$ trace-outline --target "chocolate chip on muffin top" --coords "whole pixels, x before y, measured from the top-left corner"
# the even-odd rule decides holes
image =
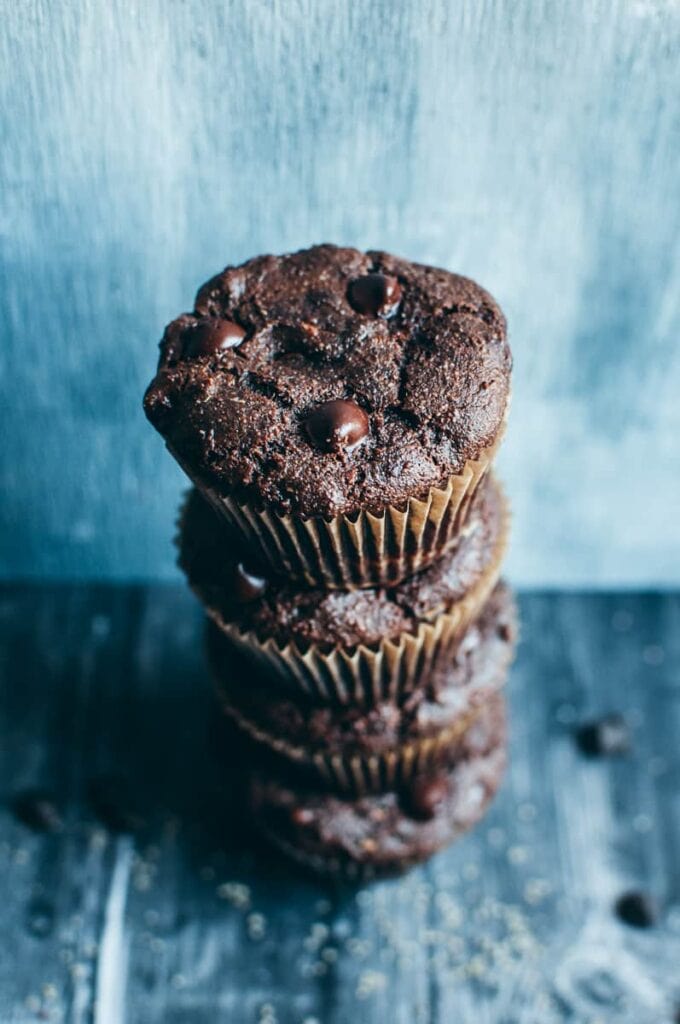
[[[145,397],[146,413],[193,478],[223,494],[233,493],[277,510],[305,516],[350,515],[362,508],[374,511],[425,495],[493,443],[500,431],[508,397],[511,362],[503,314],[489,294],[469,279],[385,254],[321,245],[288,256],[261,256],[219,274],[200,289],[193,312],[171,322],[163,338],[158,372]]]

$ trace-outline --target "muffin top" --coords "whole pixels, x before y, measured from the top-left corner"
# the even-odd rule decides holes
[[[392,587],[346,591],[315,589],[302,589],[279,578],[267,577],[243,555],[224,521],[195,489],[190,493],[182,517],[179,539],[179,561],[199,599],[221,620],[237,626],[241,632],[252,631],[262,640],[273,638],[282,646],[293,640],[301,651],[314,644],[326,651],[335,646],[350,647],[375,644],[406,631],[414,632],[422,620],[430,620],[462,598],[499,561],[505,537],[506,509],[499,485],[490,477],[483,482],[473,500],[465,527],[456,544],[428,568]]]
[[[193,313],[184,314],[168,325],[160,346],[159,369],[145,396],[145,412],[194,481],[224,495],[304,517],[350,515],[362,509],[378,512],[387,505],[402,506],[409,497],[423,497],[496,441],[508,402],[511,362],[503,314],[491,296],[471,280],[446,271],[412,263],[381,252],[321,245],[289,255],[258,257],[219,274],[199,289]]]

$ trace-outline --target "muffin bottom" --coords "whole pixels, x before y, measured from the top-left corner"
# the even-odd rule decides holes
[[[401,873],[449,845],[479,821],[485,813],[502,781],[507,753],[504,709],[501,705],[484,738],[479,736],[452,768],[431,776],[420,776],[405,789],[353,799],[303,788],[255,768],[249,781],[248,802],[256,826],[270,843],[304,867],[321,874],[359,880]]]

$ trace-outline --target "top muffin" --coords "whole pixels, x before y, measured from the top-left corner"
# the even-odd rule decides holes
[[[181,315],[168,326],[161,343],[158,373],[144,396],[146,414],[194,480],[218,493],[302,517],[350,515],[362,509],[378,513],[388,505],[400,507],[411,497],[422,498],[492,446],[500,432],[509,395],[511,364],[504,316],[492,297],[470,279],[383,253],[320,245],[287,256],[262,256],[222,272],[199,289],[193,313]]]

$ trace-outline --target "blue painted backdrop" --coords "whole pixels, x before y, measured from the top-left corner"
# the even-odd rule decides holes
[[[224,265],[263,251],[284,251],[322,240],[382,247],[475,276],[495,293],[508,313],[516,359],[512,424],[501,462],[516,514],[510,573],[520,584],[680,583],[680,131],[678,75],[680,7],[671,0],[574,0],[570,3],[488,0],[228,0],[79,0],[0,0],[0,263],[1,570],[4,575],[143,577],[174,573],[170,538],[182,478],[139,410],[142,391],[154,369],[156,344],[165,321],[190,305],[196,285]]]

